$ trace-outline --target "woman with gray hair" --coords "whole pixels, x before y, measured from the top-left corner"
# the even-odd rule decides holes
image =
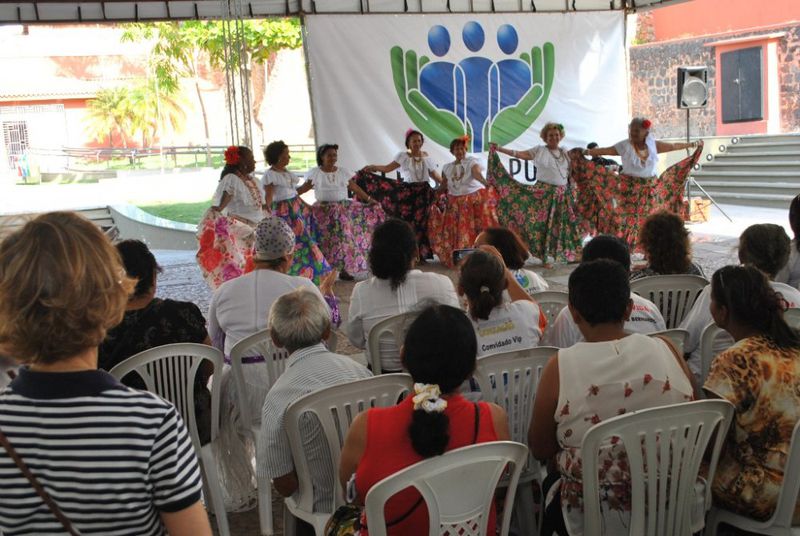
[[[255,233],[254,271],[224,283],[213,295],[209,310],[209,333],[214,345],[229,357],[232,348],[241,340],[267,327],[267,316],[271,306],[280,296],[297,288],[305,288],[323,301],[323,295],[309,278],[288,275],[295,251],[295,234],[285,221],[277,216],[269,216],[258,223]],[[252,465],[250,461],[254,454],[254,447],[247,434],[240,434],[260,421],[261,411],[268,384],[267,369],[263,364],[263,357],[254,355],[242,358],[245,371],[246,401],[254,422],[241,422],[237,395],[229,365],[225,367],[221,388],[221,422],[220,439],[215,446],[220,464],[219,473],[227,494],[226,501],[229,512],[252,506],[255,495]],[[334,273],[325,280],[330,285],[335,277]]]
[[[645,219],[654,211],[665,210],[678,214],[683,213],[683,191],[689,173],[698,160],[702,152],[702,141],[673,143],[657,140],[651,131],[652,125],[651,120],[641,117],[634,117],[628,126],[628,138],[608,147],[578,150],[573,151],[574,163],[573,176],[578,187],[578,210],[589,224],[590,228],[598,234],[612,234],[624,240],[632,250],[635,248],[641,226]],[[682,149],[695,149],[694,153],[658,175],[659,161],[658,154]],[[591,156],[620,156],[625,173],[621,174],[582,158],[579,154]]]

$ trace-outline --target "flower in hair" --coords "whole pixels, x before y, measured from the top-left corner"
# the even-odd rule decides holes
[[[235,165],[239,164],[240,160],[240,154],[238,146],[229,146],[224,153],[224,160],[227,165]]]
[[[488,293],[492,290],[489,287],[484,285],[485,286],[481,286],[479,290],[480,290],[481,293],[485,293],[484,292]]]
[[[463,142],[468,145],[470,143],[471,139],[469,135],[470,134],[465,134],[457,139],[462,141]]]
[[[556,128],[562,132],[562,133],[564,132],[564,128],[563,124],[559,124],[561,123],[557,124],[556,123]]]
[[[644,119],[642,122],[642,127],[647,130],[649,130],[652,126],[652,122],[648,119]]]
[[[405,137],[408,138],[414,131],[414,129],[412,128],[408,128],[405,133]]]
[[[414,389],[415,395],[413,398],[414,410],[422,410],[428,413],[442,413],[447,407],[447,401],[441,398],[441,392],[439,386],[435,384],[414,383]]]

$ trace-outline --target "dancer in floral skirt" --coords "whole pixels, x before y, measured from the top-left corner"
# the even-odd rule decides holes
[[[429,209],[433,199],[433,190],[429,183],[429,178],[437,184],[441,183],[441,178],[436,169],[436,165],[422,149],[425,137],[418,131],[410,129],[405,134],[405,150],[398,153],[390,163],[385,165],[367,165],[358,173],[357,184],[372,197],[379,201],[388,216],[399,218],[411,224],[414,229],[419,247],[421,260],[432,256],[428,236],[428,219]],[[376,172],[389,173],[399,169],[405,182],[401,182],[376,175]]]
[[[442,172],[443,182],[443,190],[430,210],[428,225],[431,247],[442,263],[450,267],[454,266],[452,254],[455,249],[471,248],[478,235],[485,229],[498,226],[497,216],[495,211],[496,201],[493,191],[486,188],[487,184],[481,172],[480,165],[476,159],[467,155],[467,146],[470,139],[466,136],[452,140],[449,151],[455,156],[455,161],[445,165]]]
[[[684,142],[672,143],[656,140],[651,132],[652,122],[639,116],[630,122],[628,138],[608,147],[582,150],[582,155],[595,156],[610,155],[622,157],[622,174],[580,157],[573,158],[573,176],[578,188],[579,212],[587,222],[590,232],[602,234],[613,234],[624,240],[633,250],[636,246],[642,224],[648,216],[654,212],[664,210],[678,214],[685,213],[683,199],[685,186],[689,174],[702,153],[702,142]],[[694,148],[695,152],[657,176],[659,153]]]
[[[368,262],[367,258],[371,242],[372,231],[386,218],[382,207],[357,185],[351,172],[336,166],[338,155],[338,144],[324,144],[317,149],[317,167],[310,170],[306,178],[313,186],[317,201],[312,208],[318,227],[320,240],[319,245],[325,257],[333,268],[340,271],[340,279],[351,280],[353,274],[368,272]],[[348,190],[358,199],[348,200]]]
[[[253,259],[254,233],[257,223],[264,217],[266,206],[257,180],[251,176],[255,168],[255,160],[251,149],[243,146],[231,146],[224,152],[225,166],[221,173],[219,184],[212,200],[212,205],[202,218],[198,226],[199,249],[197,255],[198,262],[204,277],[212,290],[217,288],[224,282],[253,270]]]
[[[581,235],[574,190],[570,183],[570,157],[560,144],[566,134],[563,125],[551,122],[544,125],[539,135],[545,143],[524,151],[511,150],[492,144],[490,148],[488,177],[491,185],[498,191],[498,215],[501,224],[516,232],[526,242],[531,253],[547,264],[550,257],[557,262],[574,262],[579,259],[581,248]],[[536,167],[536,183],[534,187],[525,186],[512,179],[501,163],[498,152],[520,159],[533,161]]]
[[[294,231],[296,238],[296,246],[293,263],[289,271],[289,275],[298,275],[309,278],[319,287],[322,277],[332,270],[318,246],[318,236],[317,225],[309,205],[299,197],[312,188],[310,181],[300,186],[300,179],[286,168],[290,161],[289,147],[282,141],[276,141],[269,144],[264,151],[265,158],[270,167],[264,174],[262,181],[264,187],[266,204],[271,207],[274,214],[284,219]]]

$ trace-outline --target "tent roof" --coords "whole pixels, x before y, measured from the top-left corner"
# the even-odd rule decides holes
[[[529,12],[597,11],[643,9],[683,2],[690,0],[230,0],[231,5],[238,1],[246,17],[251,18],[317,13],[340,14],[344,13],[385,14]],[[109,0],[102,1],[60,0],[36,0],[16,1],[0,0],[0,24],[8,24],[145,21],[200,19],[216,19],[221,17],[225,0]]]

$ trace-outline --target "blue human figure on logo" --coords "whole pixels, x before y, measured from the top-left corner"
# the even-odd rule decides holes
[[[463,91],[458,91],[456,80],[456,64],[447,61],[437,60],[425,64],[420,68],[419,85],[421,93],[426,96],[436,108],[450,111],[463,118],[463,111],[460,115],[457,110],[463,107]],[[428,43],[431,51],[436,57],[441,57],[448,53],[451,45],[449,33],[445,27],[440,25],[435,25],[428,31]],[[459,107],[459,93],[461,102]]]
[[[481,152],[483,148],[483,139],[484,131],[491,110],[490,103],[490,94],[489,73],[494,64],[490,59],[478,56],[471,56],[458,63],[463,75],[466,91],[466,117],[468,125],[472,133],[472,152]],[[471,21],[464,25],[462,36],[465,45],[471,52],[477,52],[481,50],[485,41],[484,29],[477,22]]]
[[[531,69],[528,63],[516,58],[509,58],[498,61],[492,69],[490,77],[492,90],[491,108],[490,115],[494,118],[500,111],[507,107],[516,105],[525,94],[530,90],[532,83]],[[497,36],[498,47],[506,54],[511,55],[516,51],[519,41],[516,30],[510,24],[504,24],[498,29]]]

